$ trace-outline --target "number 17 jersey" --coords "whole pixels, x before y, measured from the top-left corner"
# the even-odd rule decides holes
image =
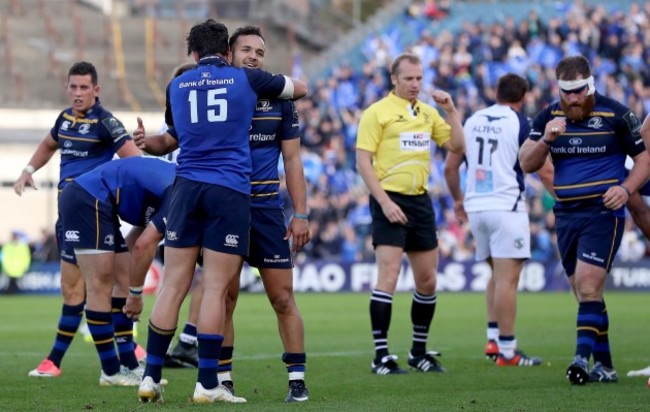
[[[508,106],[496,104],[475,113],[465,122],[464,129],[466,148],[467,174],[464,201],[465,212],[491,211],[495,210],[508,211],[526,211],[525,196],[524,175],[518,160],[518,153],[520,147],[528,136],[530,127],[528,119]]]

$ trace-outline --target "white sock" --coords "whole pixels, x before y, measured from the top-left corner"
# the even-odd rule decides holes
[[[515,353],[514,353],[517,347],[516,339],[509,340],[511,339],[504,340],[499,337],[498,344],[499,348],[499,352],[506,358],[510,358],[514,357]]]

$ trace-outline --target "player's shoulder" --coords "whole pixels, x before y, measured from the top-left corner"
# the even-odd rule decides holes
[[[613,112],[616,115],[623,115],[630,111],[630,108],[616,100],[607,96],[597,93],[595,97],[596,99],[594,110],[609,111]]]

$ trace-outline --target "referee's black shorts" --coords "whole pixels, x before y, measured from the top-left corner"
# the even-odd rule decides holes
[[[384,214],[381,207],[372,195],[370,198],[370,210],[372,218],[372,226],[373,246],[386,245],[401,247],[405,251],[428,251],[438,247],[437,230],[435,222],[435,216],[430,198],[427,193],[419,195],[405,195],[393,192],[387,192],[388,196],[402,209],[408,220],[406,225],[391,223]]]

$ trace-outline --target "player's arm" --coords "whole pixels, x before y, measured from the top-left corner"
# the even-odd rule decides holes
[[[459,169],[463,162],[464,155],[456,153],[450,152],[447,155],[444,168],[444,175],[450,193],[454,201],[454,211],[458,220],[465,223],[467,220],[467,215],[464,209],[463,202],[463,194],[461,189]]]
[[[643,140],[646,150],[649,154],[650,152],[650,114],[648,114],[644,120],[640,129],[640,134]]]
[[[548,122],[548,112],[544,111],[537,116],[533,122],[530,135],[520,147],[519,156],[520,166],[525,173],[533,173],[540,169],[544,164],[549,156],[552,143],[563,133],[566,131],[566,119],[563,117],[556,117]]]
[[[118,150],[116,153],[121,158],[140,156],[142,155],[142,151],[137,147],[133,140],[127,140]]]
[[[447,151],[455,153],[464,153],[465,147],[464,132],[459,113],[456,109],[452,98],[448,93],[437,89],[432,95],[435,102],[445,111],[447,123],[451,126],[451,138],[442,145]]]
[[[132,231],[140,232],[134,242],[129,240],[131,236],[127,236],[127,242],[131,252],[131,256],[129,268],[130,279],[129,295],[123,310],[128,317],[134,320],[138,320],[143,308],[143,303],[141,297],[142,290],[148,270],[155,256],[160,241],[162,240],[163,236],[152,222],[143,229],[135,226]]]
[[[307,83],[300,79],[294,78],[288,76],[284,76],[285,80],[285,86],[279,97],[286,99],[299,99],[307,95],[308,91]]]
[[[137,119],[138,126],[133,133],[133,141],[138,148],[151,155],[160,156],[172,152],[178,148],[178,141],[168,132],[158,135],[146,136],[145,129],[141,118],[139,116]]]
[[[49,132],[48,134],[38,146],[27,164],[16,181],[13,186],[15,193],[21,196],[26,186],[32,187],[35,190],[37,190],[32,177],[33,173],[48,163],[58,148],[58,144]]]
[[[294,250],[299,250],[310,241],[310,236],[308,220],[305,218],[307,215],[306,186],[302,161],[300,151],[300,139],[283,140],[281,144],[281,148],[286,176],[286,182],[288,191],[291,198],[295,213],[292,218],[284,239],[292,238],[292,245]]]
[[[555,194],[553,186],[554,174],[554,167],[550,159],[547,156],[546,160],[540,169],[536,172],[540,179],[543,185],[550,194],[555,198]]]

